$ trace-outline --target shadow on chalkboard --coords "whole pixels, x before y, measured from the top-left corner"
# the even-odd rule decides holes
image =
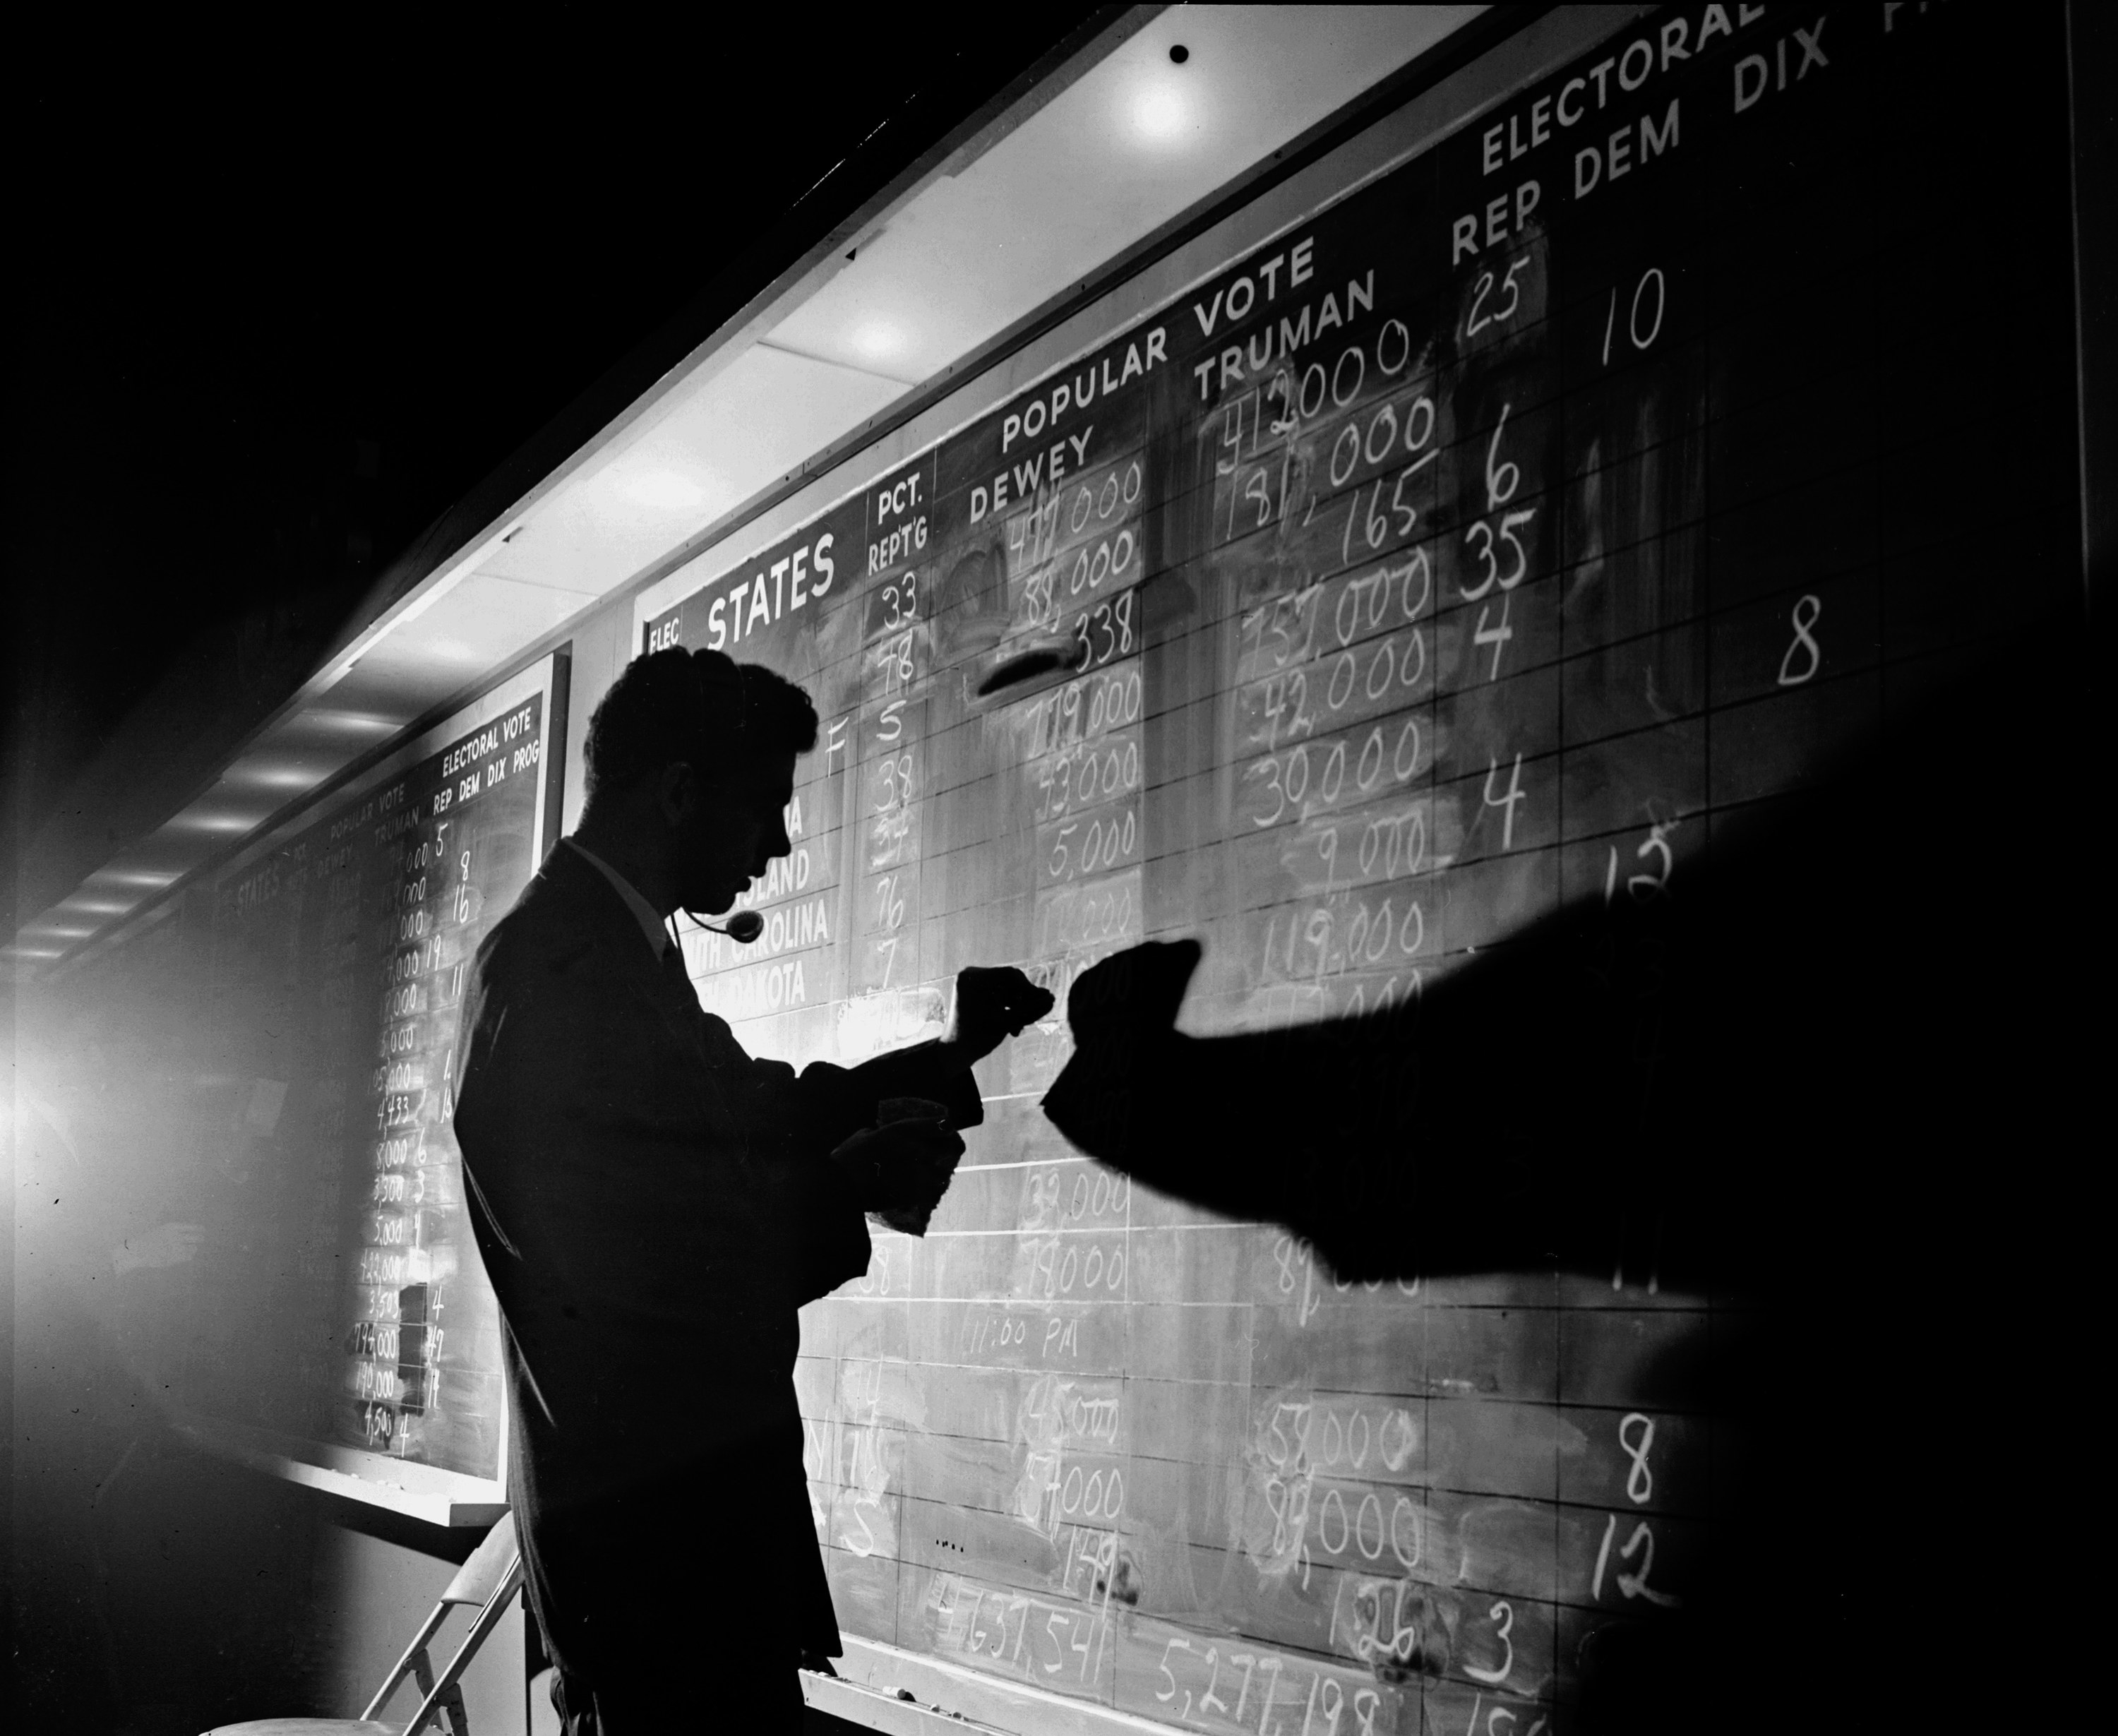
[[[1074,672],[1080,667],[1079,645],[1069,641],[1022,652],[1014,652],[992,663],[992,669],[978,681],[973,692],[978,700],[986,700],[1003,693],[1011,699],[1029,683],[1052,674]]]
[[[2032,1178],[1992,1170],[1995,1155],[2060,1131],[2078,1103],[2083,949],[2103,920],[2088,879],[2084,782],[2069,744],[2090,741],[2083,671],[2053,669],[2052,636],[2030,636],[1887,714],[1886,727],[1801,791],[1714,816],[1710,862],[1667,877],[1635,876],[1471,957],[1401,1006],[1361,1018],[1200,1039],[1172,1030],[1200,948],[1195,942],[1151,942],[1107,960],[1080,977],[1069,1002],[1077,1053],[1045,1100],[1046,1113],[1077,1146],[1162,1190],[1231,1216],[1275,1220],[1310,1239],[1342,1278],[1376,1279],[1514,1269],[1653,1273],[1658,1285],[1734,1303],[1803,1285],[1857,1285],[1915,1237],[1929,1252],[1963,1235],[1987,1251]],[[2022,679],[2031,642],[2045,666]]]
[[[1158,1189],[1233,1218],[1274,1222],[1308,1239],[1342,1280],[1555,1271],[1710,1308],[1710,1354],[1648,1376],[1673,1407],[1714,1417],[1713,1596],[1704,1607],[1601,1635],[1582,1669],[1584,1728],[1642,1729],[1755,1717],[1784,1728],[1809,1721],[1783,1701],[1748,1708],[1729,1692],[1755,1678],[1821,1697],[1913,1671],[1923,1586],[1948,1585],[1963,1561],[1939,1525],[1989,1424],[1964,1386],[2001,1369],[2010,1389],[2060,1391],[2067,1378],[2060,1328],[2032,1327],[2008,1298],[2058,1323],[2072,1313],[2094,1025],[2084,1011],[2106,919],[2090,872],[2086,791],[2097,782],[2085,669],[2061,626],[2023,632],[1911,697],[1898,671],[1877,733],[1803,791],[1714,817],[1709,863],[1559,913],[1464,962],[1409,1004],[1366,1019],[1204,1039],[1172,1030],[1198,945],[1151,942],[1084,973],[1069,1003],[1078,1052],[1046,1099],[1046,1113],[1076,1146]]]

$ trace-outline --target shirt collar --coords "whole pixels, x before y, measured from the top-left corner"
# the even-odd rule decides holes
[[[673,943],[659,914],[632,884],[607,862],[580,844],[576,837],[568,837],[566,841],[611,883],[639,924],[659,963]]]

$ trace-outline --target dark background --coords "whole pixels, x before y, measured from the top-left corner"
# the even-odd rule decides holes
[[[0,887],[0,934],[40,912],[121,845],[174,812],[385,591],[408,581],[389,567],[450,507],[616,368],[611,414],[863,199],[1044,58],[1106,21],[1098,9],[1071,6],[986,18],[969,37],[908,25],[836,30],[813,16],[670,21],[563,5],[479,37],[363,14],[309,38],[155,25],[31,43],[11,67],[12,297],[6,534],[10,664],[0,822],[13,830],[18,871]],[[603,419],[576,414],[569,450]]]
[[[867,199],[1105,25],[1117,9],[1065,7],[982,20],[973,42],[903,24],[784,12],[735,22],[557,6],[472,35],[366,11],[303,36],[246,20],[226,29],[92,14],[72,35],[16,33],[1,80],[10,174],[4,613],[4,753],[0,753],[0,942],[185,803],[344,636],[498,512]],[[432,1530],[206,1462],[170,1436],[84,1318],[14,1358],[3,1400],[11,1513],[0,1641],[14,1709],[39,1723],[164,1735],[311,1701],[343,1636],[299,1588],[326,1584],[352,1531],[431,1552]],[[9,995],[0,1005],[11,1053],[35,1009]],[[12,1237],[0,1288],[14,1289]]]
[[[951,58],[909,27],[871,21],[841,39],[818,16],[684,35],[597,11],[539,13],[534,40],[452,41],[365,15],[317,39],[145,34],[130,17],[71,43],[21,44],[6,74],[12,175],[6,595],[10,662],[0,817],[22,847],[73,823],[50,873],[0,883],[7,927],[72,888],[67,865],[95,866],[93,826],[114,846],[174,808],[364,610],[399,552],[617,366],[627,380],[700,336],[818,231],[1036,58],[1084,15],[1050,13],[1033,28],[983,19],[975,57]],[[2054,1345],[2071,1303],[2009,1303],[2017,1282],[2088,1270],[2061,1229],[2078,1189],[2067,1122],[2083,1097],[2039,1091],[2037,1123],[1985,1142],[1982,1164],[1944,1162],[1927,1139],[1893,1133],[1921,1174],[1906,1197],[1948,1199],[1985,1237],[1936,1248],[1920,1214],[1894,1224],[1892,1296],[1920,1331],[1848,1338],[1844,1382],[1875,1367],[1930,1375],[1937,1449],[1901,1505],[1936,1553],[1963,1543],[1962,1567],[1903,1600],[1903,1620],[1931,1619],[1921,1669],[1972,1632],[1995,1655],[2023,1655],[2006,1610],[2053,1580],[2015,1553],[2039,1516],[2004,1470],[2071,1400]],[[72,1609],[49,1612],[78,1651],[47,1656],[33,1706],[84,1729],[183,1729],[298,1701],[329,1633],[286,1605],[321,1530],[314,1501],[164,1449],[130,1473],[105,1531],[153,1517],[167,1529],[96,1572],[119,1583],[118,1632],[159,1631],[164,1655],[106,1663],[118,1642]],[[2023,731],[2021,761],[1931,802],[1954,877],[1932,888],[1938,963],[1955,966],[1931,1004],[1967,1021],[1954,1046],[1908,1055],[1901,1073],[1922,1136],[1961,1109],[1942,1082],[1977,1077],[1982,1133],[2007,1109],[2007,1086],[2091,1077],[2089,1057],[2044,1037],[2093,970],[2089,900],[2041,882],[2023,904],[2065,938],[2032,970],[1990,953],[2036,932],[1985,929],[2000,899],[1993,859],[2052,837],[2021,772],[2056,736]],[[118,1390],[63,1451],[88,1487],[107,1474],[130,1429]],[[1843,1546],[1814,1506],[1784,1496],[1778,1511],[1797,1538],[1776,1568],[1806,1586],[1815,1555]],[[1894,1613],[1912,1560],[1866,1537],[1861,1546]],[[1816,1624],[1756,1629],[1766,1656],[1814,1655]],[[795,201],[881,125],[886,130],[819,204]],[[1835,1445],[1806,1370],[1796,1367],[1782,1389],[1811,1400],[1799,1420]],[[419,1548],[421,1529],[333,1511]],[[1824,1455],[1805,1474],[1871,1485]],[[1873,1609],[1834,1611],[1854,1647]],[[2084,262],[2107,257],[2107,230],[2083,237]],[[1993,1020],[2014,1021],[2005,1047],[1982,1048]]]

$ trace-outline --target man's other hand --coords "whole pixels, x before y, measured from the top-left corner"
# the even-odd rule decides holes
[[[1047,1016],[1055,1005],[1052,994],[1031,983],[1023,972],[1014,967],[970,967],[960,972],[949,1039],[973,1061],[992,1053],[1005,1039],[1018,1035],[1030,1024]]]
[[[853,1135],[834,1150],[831,1156],[846,1175],[862,1210],[880,1215],[894,1228],[919,1234],[947,1187],[965,1146],[961,1137],[946,1124],[937,1104],[933,1118],[897,1119]]]

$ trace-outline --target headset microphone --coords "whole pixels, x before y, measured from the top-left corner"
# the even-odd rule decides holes
[[[726,935],[738,944],[747,945],[754,942],[762,934],[765,925],[764,919],[754,910],[744,910],[733,913],[724,924],[702,921],[694,914],[693,919],[702,928]]]

